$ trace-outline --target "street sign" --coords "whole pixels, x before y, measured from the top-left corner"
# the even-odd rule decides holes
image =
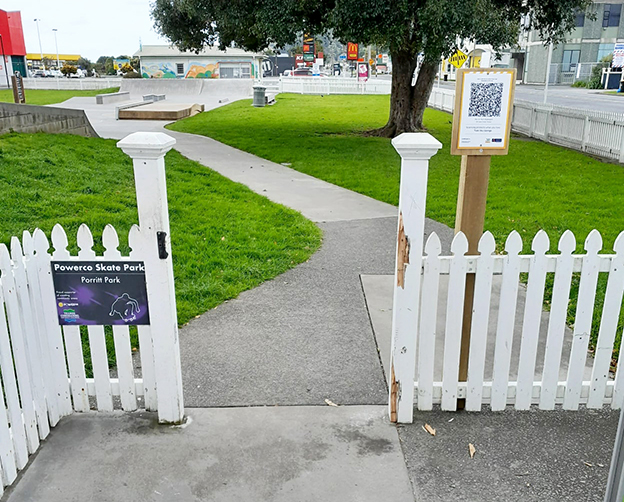
[[[350,60],[358,60],[358,44],[356,43],[348,43],[347,46],[347,59]]]
[[[369,59],[369,65],[372,66],[374,65],[374,61],[373,59]]]
[[[624,43],[615,43],[614,48],[613,57],[611,67],[614,68],[620,68],[624,66]]]
[[[339,54],[339,59],[341,60],[345,60],[347,59],[347,55],[345,54],[341,54],[340,56]]]
[[[21,104],[26,104],[24,88],[23,79],[20,72],[16,71],[14,75],[11,78],[13,90],[14,99],[14,103]]]
[[[448,59],[449,63],[450,63],[458,69],[462,67],[468,57],[465,53],[460,50],[456,50],[458,51],[452,56]]]

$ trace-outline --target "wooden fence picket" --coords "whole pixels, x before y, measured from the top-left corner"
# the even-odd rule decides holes
[[[52,373],[48,376],[54,383],[57,399],[59,416],[64,416],[72,413],[72,405],[69,386],[68,372],[61,328],[58,323],[58,318],[54,288],[51,272],[49,249],[50,244],[44,232],[37,228],[33,234],[34,258],[40,291],[40,296],[45,327],[45,334],[52,365]],[[56,424],[53,420],[52,425]]]
[[[590,338],[600,261],[598,253],[602,248],[602,239],[600,233],[596,230],[592,230],[585,241],[585,246],[586,253],[583,260],[574,328],[573,339],[569,362],[566,389],[563,406],[567,410],[577,410],[580,403],[583,379],[587,356],[588,346]]]
[[[481,411],[483,388],[490,306],[492,286],[493,268],[493,255],[496,245],[493,235],[489,232],[485,232],[479,242],[478,250],[480,254],[475,278],[473,311],[471,328],[468,373],[467,378],[466,411]]]
[[[547,264],[547,259],[545,255],[549,248],[550,244],[547,234],[541,229],[533,239],[532,248],[534,254],[531,258],[522,331],[515,408],[519,410],[528,410],[532,402],[533,386],[535,375],[535,369],[540,326],[542,314]]]
[[[431,410],[433,405],[433,388],[436,332],[439,284],[440,278],[440,263],[439,256],[441,252],[441,242],[436,233],[432,231],[426,243],[425,249],[426,256],[423,261],[424,269],[422,287],[427,294],[422,296],[422,300],[420,312],[420,327],[418,345],[417,381],[418,386],[417,405],[419,410]]]
[[[466,270],[467,266],[465,256],[468,249],[468,242],[466,236],[460,231],[455,236],[451,245],[451,252],[453,256],[450,266],[448,289],[448,297],[446,321],[442,389],[442,399],[441,406],[443,411],[455,411],[457,407],[460,350],[462,331],[463,309],[465,293]]]
[[[0,487],[9,485],[17,478],[16,454],[13,443],[11,428],[9,424],[9,419],[3,395],[0,392],[0,465],[2,469],[2,482],[0,482]]]
[[[503,264],[503,274],[500,297],[497,326],[492,383],[491,408],[494,412],[504,410],[507,404],[508,387],[512,344],[519,284],[520,264],[519,254],[523,247],[522,240],[518,232],[512,231],[507,238],[505,246],[506,255]]]
[[[58,404],[58,396],[52,369],[52,359],[49,350],[46,329],[46,322],[42,303],[41,288],[34,252],[34,244],[33,239],[29,232],[24,231],[22,238],[25,262],[24,260],[29,297],[33,313],[33,322],[36,335],[33,340],[36,345],[37,357],[41,364],[42,380],[45,402],[48,413],[49,425],[54,426],[60,419]]]
[[[12,349],[19,389],[19,393],[27,439],[29,453],[34,453],[39,447],[39,437],[37,427],[37,421],[32,390],[28,358],[24,336],[24,331],[13,273],[13,268],[9,252],[4,244],[0,244],[0,269],[2,269],[2,284],[7,314]]]
[[[140,353],[143,385],[144,403],[145,409],[149,411],[153,411],[157,410],[157,404],[156,381],[152,333],[150,325],[142,325],[138,327],[139,349]],[[129,231],[128,240],[131,249],[130,258],[138,261],[142,261],[141,251],[144,245],[140,229],[138,225],[133,225]]]
[[[11,240],[11,256],[13,263],[13,271],[18,302],[20,308],[19,315],[22,321],[25,351],[30,383],[40,439],[45,439],[50,432],[44,380],[42,358],[39,348],[38,335],[35,324],[35,313],[30,299],[23,252],[19,239],[14,236]]]
[[[624,290],[624,232],[619,234],[614,244],[615,255],[612,259],[603,307],[603,311],[594,358],[594,362],[592,370],[590,392],[587,404],[587,408],[601,408],[604,404],[606,387],[612,356]]]
[[[555,406],[559,377],[562,350],[565,331],[574,261],[573,253],[576,248],[576,240],[572,232],[566,230],[559,240],[558,248],[561,253],[557,258],[547,336],[539,406],[542,410],[553,410]]]
[[[86,376],[85,372],[83,351],[79,326],[63,326],[63,333],[64,335],[72,397],[74,410],[80,412],[86,412],[90,409]],[[57,224],[52,231],[52,243],[54,248],[53,259],[58,261],[69,260],[70,256],[68,249],[67,251],[68,242],[66,234],[61,225]]]
[[[128,411],[132,411],[137,409],[136,391],[134,377],[134,371],[132,359],[132,353],[129,330],[128,326],[112,326],[115,351],[116,363],[120,392],[120,397],[122,409]],[[118,235],[112,225],[106,225],[102,235],[102,241],[105,249],[104,254],[104,258],[109,260],[118,261],[122,259],[121,254],[118,249],[119,243]]]
[[[0,370],[2,377],[2,383],[7,406],[16,463],[18,469],[23,469],[26,465],[28,461],[28,448],[26,438],[24,418],[22,414],[16,377],[15,375],[13,355],[11,349],[7,321],[5,313],[5,306],[3,288],[0,288]],[[8,450],[10,447],[8,444],[4,447]]]
[[[110,374],[106,344],[104,326],[98,325],[89,325],[87,328],[91,357],[97,405],[97,409],[103,411],[113,411],[113,405],[111,389]],[[91,232],[87,225],[83,224],[78,228],[77,238],[77,242],[79,249],[78,257],[82,260],[96,260],[96,255],[92,248],[94,243]]]

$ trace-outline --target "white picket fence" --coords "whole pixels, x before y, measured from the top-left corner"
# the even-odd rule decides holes
[[[116,87],[120,87],[122,79],[120,76],[115,78],[24,78],[24,88],[29,89],[60,90],[96,90]]]
[[[402,159],[397,250],[393,308],[389,411],[392,422],[412,422],[414,403],[419,410],[431,410],[434,404],[440,404],[442,410],[455,411],[458,399],[465,399],[466,409],[479,412],[486,405],[497,412],[512,404],[517,410],[525,410],[534,404],[547,411],[560,404],[565,410],[576,410],[582,404],[590,408],[622,408],[624,400],[624,371],[618,366],[616,376],[609,374],[624,292],[624,232],[614,241],[615,254],[600,254],[603,244],[599,233],[594,229],[585,240],[585,254],[575,254],[576,240],[570,231],[565,231],[558,244],[559,254],[547,254],[551,243],[543,230],[532,241],[532,254],[522,255],[523,243],[518,232],[512,232],[505,242],[505,254],[495,255],[496,245],[491,234],[485,233],[479,243],[479,255],[467,256],[468,242],[462,232],[456,235],[451,246],[451,256],[441,256],[440,238],[433,233],[424,244],[424,229],[429,159],[443,146],[428,133],[407,133],[394,138],[392,142]],[[459,376],[463,315],[467,274],[475,274],[467,382],[459,382]],[[596,302],[597,281],[601,273],[608,274],[594,357],[587,357]],[[580,274],[579,288],[573,330],[566,326],[573,274]],[[543,309],[548,274],[553,275],[553,290],[549,313]],[[520,274],[529,274],[526,288],[520,284]]]
[[[576,109],[547,104],[546,105],[527,101],[515,100],[514,104],[512,126],[513,131],[548,142],[620,162],[624,164],[624,114],[581,109]],[[451,113],[454,111],[454,90],[434,88],[427,103],[430,107]]]
[[[96,255],[92,233],[86,225],[81,225],[77,233],[76,242],[79,250],[76,256],[69,253],[67,236],[60,224],[54,227],[51,236],[53,252],[49,255],[50,243],[44,233],[38,229],[32,234],[24,231],[21,242],[16,236],[11,239],[10,250],[0,243],[0,372],[2,376],[0,402],[0,493],[16,479],[17,474],[62,417],[75,412],[147,409],[158,411],[159,421],[179,423],[183,418],[182,388],[170,242],[166,237],[170,234],[166,198],[164,155],[176,141],[163,133],[133,133],[117,145],[133,158],[140,228],[136,224],[129,230],[128,241],[131,251],[127,257],[120,254],[118,234],[110,224],[102,232],[103,255]],[[151,325],[137,326],[139,343],[140,373],[135,370],[129,325],[112,325],[110,336],[103,325],[76,326],[59,324],[51,261],[139,261],[144,263]],[[87,379],[82,329],[86,330],[93,376]],[[110,368],[106,342],[107,335],[113,338],[115,366]],[[159,243],[158,234],[166,236]]]
[[[325,95],[336,94],[390,94],[391,90],[391,80],[372,77],[365,81],[360,81],[356,78],[338,77],[280,77],[277,86],[274,90],[280,92],[306,94],[321,94]]]
[[[533,254],[521,256],[522,239],[515,230],[507,238],[504,255],[494,255],[496,245],[493,236],[487,231],[479,242],[479,256],[465,256],[469,244],[462,232],[456,235],[451,246],[452,256],[440,256],[441,247],[438,235],[432,234],[426,243],[423,270],[415,386],[417,408],[431,411],[433,404],[440,404],[442,410],[455,411],[458,398],[466,398],[466,410],[479,412],[486,403],[496,412],[511,404],[519,411],[538,404],[540,409],[551,410],[560,403],[565,410],[576,410],[582,404],[590,408],[602,408],[605,404],[619,410],[624,402],[624,370],[612,377],[609,372],[624,291],[624,232],[615,240],[615,254],[599,254],[603,239],[595,229],[585,240],[585,254],[575,255],[576,239],[570,231],[564,232],[558,244],[559,254],[546,254],[550,247],[548,236],[541,230],[532,241]],[[467,382],[458,382],[458,373],[466,274],[476,273]],[[594,359],[587,357],[595,305],[598,273],[609,273],[608,283]],[[573,332],[567,333],[566,322],[573,273],[580,273],[579,294]],[[548,273],[554,273],[554,285],[547,329],[540,332],[546,279]],[[442,275],[449,275],[444,332],[437,332],[440,282]],[[521,320],[516,320],[520,273],[528,273],[525,304]],[[443,336],[442,380],[434,381],[436,338]],[[517,367],[511,371],[513,341],[521,343]],[[486,353],[494,354],[492,377],[486,380]],[[494,276],[500,276],[500,292],[495,299],[492,292]],[[490,325],[496,325],[495,339],[487,339]],[[583,380],[587,368],[591,368],[591,379]],[[514,340],[514,331],[521,331],[521,340]],[[535,371],[538,358],[543,362],[542,369]],[[493,304],[498,312],[497,317],[491,314]],[[564,350],[564,340],[570,350]],[[560,382],[560,374],[567,376]]]

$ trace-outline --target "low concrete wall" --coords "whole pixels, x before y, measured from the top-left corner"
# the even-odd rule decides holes
[[[251,97],[254,83],[254,79],[123,79],[121,85],[120,91],[126,91],[133,95],[157,94],[174,95],[198,95],[203,94],[218,97],[224,97],[228,96],[235,97]]]
[[[129,92],[118,92],[114,93],[101,94],[96,95],[96,104],[106,104],[129,100],[130,98]]]
[[[98,137],[83,110],[79,110],[33,105],[0,103],[0,134],[11,132],[33,133],[37,132],[73,134],[88,137]]]

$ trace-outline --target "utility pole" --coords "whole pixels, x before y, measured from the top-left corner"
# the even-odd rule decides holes
[[[547,103],[547,99],[548,89],[550,77],[550,69],[551,65],[553,48],[553,44],[551,43],[550,43],[548,51],[547,63],[546,74],[546,80],[545,84],[544,93],[543,103],[545,104]]]
[[[38,39],[40,48],[41,62],[42,65],[44,70],[45,70],[45,65],[43,56],[41,40],[40,36],[39,23],[40,19],[35,18],[34,21],[36,22],[37,26]]]
[[[55,43],[57,58],[57,70],[61,71],[60,70],[60,64],[58,47],[57,38],[57,29],[53,29],[55,39]]]

